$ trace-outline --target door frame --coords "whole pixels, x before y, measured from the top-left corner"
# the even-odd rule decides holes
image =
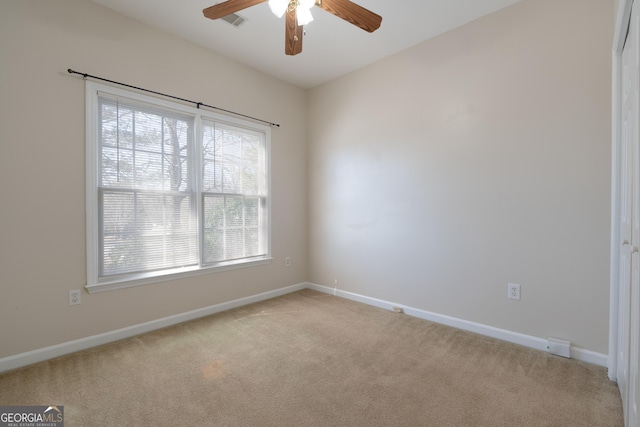
[[[611,166],[612,170],[611,185],[611,232],[610,255],[610,308],[608,374],[610,380],[617,381],[617,363],[619,300],[619,264],[620,258],[619,219],[621,211],[620,200],[621,167],[620,162],[621,109],[620,104],[622,97],[622,54],[630,21],[631,9],[634,0],[618,0],[618,5],[612,52],[612,149]]]
[[[611,112],[612,116],[611,125],[611,235],[610,272],[609,277],[610,285],[609,308],[609,355],[607,365],[610,380],[617,382],[618,329],[619,268],[620,256],[620,170],[620,140],[622,119],[620,104],[622,97],[622,52],[629,27],[629,21],[631,17],[631,6],[634,0],[618,0],[618,12],[616,16],[616,25],[613,38],[612,69]]]

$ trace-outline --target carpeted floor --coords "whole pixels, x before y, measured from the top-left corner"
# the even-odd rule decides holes
[[[616,385],[608,380],[605,369],[398,314],[309,290],[303,291],[66,356],[0,375],[0,405],[64,405],[65,426],[404,426],[623,426],[620,397]]]

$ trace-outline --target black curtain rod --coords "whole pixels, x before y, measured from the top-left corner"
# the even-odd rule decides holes
[[[280,127],[279,124],[274,123],[246,115],[228,110],[199,102],[193,101],[186,99],[143,88],[107,79],[75,71],[71,69],[67,69],[68,73],[82,75],[85,79],[90,78],[111,83],[130,88],[166,97],[181,101],[187,103],[195,104],[198,109],[201,107],[205,107],[221,111],[257,121],[267,124],[271,126]]]

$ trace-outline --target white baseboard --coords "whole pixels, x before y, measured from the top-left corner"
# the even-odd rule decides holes
[[[546,351],[547,340],[439,314],[349,292],[307,282],[227,302],[112,331],[35,350],[11,356],[0,358],[0,373],[74,352],[116,341],[177,324],[280,296],[307,288],[326,293],[380,308],[391,310],[395,307],[401,307],[404,311],[408,315],[513,343],[540,350]],[[572,346],[571,351],[572,358],[600,366],[607,367],[607,355]]]
[[[236,308],[276,297],[307,288],[307,282],[247,297],[238,299],[191,311],[140,324],[100,334],[51,346],[7,357],[0,358],[0,372],[11,370],[67,354],[138,335],[155,330]]]
[[[547,339],[540,338],[494,327],[414,308],[400,304],[390,302],[320,285],[309,283],[307,287],[317,291],[334,295],[380,308],[390,310],[394,307],[401,307],[406,314],[415,317],[479,334],[546,352],[547,348]],[[571,346],[571,358],[600,366],[607,367],[608,356],[603,354],[577,347]]]

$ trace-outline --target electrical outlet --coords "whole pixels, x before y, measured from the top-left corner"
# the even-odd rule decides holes
[[[508,286],[508,299],[519,300],[521,299],[521,286],[518,284],[509,283]]]
[[[81,290],[70,290],[69,293],[69,305],[77,305],[81,304]]]
[[[285,257],[285,267],[290,267],[291,265],[291,258],[289,257]]]

